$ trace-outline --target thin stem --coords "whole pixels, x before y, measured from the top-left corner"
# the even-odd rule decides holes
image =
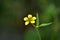
[[[38,29],[36,29],[37,33],[39,37],[39,40],[41,40],[41,36]]]
[[[33,26],[33,28],[34,26],[36,30],[39,37],[39,40],[41,40],[41,36],[39,32],[38,28],[36,28],[36,26],[32,24]]]

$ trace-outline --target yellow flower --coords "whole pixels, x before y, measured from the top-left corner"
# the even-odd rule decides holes
[[[25,25],[28,25],[29,23],[34,24],[36,19],[36,17],[32,17],[32,15],[30,13],[27,18],[26,16],[24,19],[25,23]]]

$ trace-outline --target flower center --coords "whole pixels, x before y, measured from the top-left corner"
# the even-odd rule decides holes
[[[29,20],[30,23],[32,20],[32,18],[28,18]]]

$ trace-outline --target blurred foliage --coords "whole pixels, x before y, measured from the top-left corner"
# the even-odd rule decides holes
[[[49,22],[52,22],[52,25],[49,25],[49,26],[44,27],[44,28],[42,27],[42,28],[39,28],[39,30],[41,34],[41,38],[42,38],[42,40],[60,40],[60,0],[0,0],[0,34],[3,35],[3,37],[4,37],[4,34],[8,35],[7,34],[10,34],[11,33],[11,34],[15,34],[16,33],[16,34],[23,35],[24,34],[24,40],[39,40],[36,32],[35,29],[33,29],[33,27],[31,27],[31,25],[25,26],[24,23],[23,19],[28,14],[36,15],[36,12],[38,12],[39,13],[39,18],[40,18],[40,25],[41,23],[49,23]],[[13,37],[14,39],[13,40],[15,39],[18,40],[19,38],[18,36],[15,36]],[[7,40],[6,38],[5,38]],[[12,36],[12,35],[11,35]],[[8,37],[7,37],[8,38]],[[18,37],[18,38],[17,37]],[[4,39],[4,38],[3,39]],[[17,38],[17,39],[16,38]],[[12,39],[11,40],[12,40]]]

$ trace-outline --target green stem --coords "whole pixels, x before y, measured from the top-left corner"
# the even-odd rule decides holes
[[[37,12],[36,15],[36,24],[35,28],[39,37],[39,40],[41,40],[41,36],[38,29],[39,27],[39,17]]]
[[[37,32],[39,39],[40,40],[41,40],[41,36],[39,32],[38,28],[35,27],[35,25],[31,24],[33,25],[33,28],[34,26]]]
[[[37,33],[39,37],[39,40],[41,40],[41,36],[38,29],[36,29]]]

